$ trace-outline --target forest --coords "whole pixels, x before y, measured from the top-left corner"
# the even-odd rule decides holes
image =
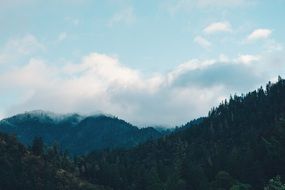
[[[263,190],[284,190],[285,186],[281,180],[285,180],[285,80],[279,77],[278,82],[274,83],[269,82],[266,86],[240,96],[234,95],[209,111],[208,116],[194,123],[190,122],[182,126],[180,130],[176,130],[157,139],[153,139],[131,148],[122,148],[98,150],[84,155],[73,156],[58,148],[58,145],[46,146],[41,137],[35,138],[30,146],[26,146],[18,142],[15,136],[0,134],[0,189],[6,190],[19,189],[72,189],[143,190]]]

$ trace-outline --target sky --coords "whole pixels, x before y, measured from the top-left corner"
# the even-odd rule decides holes
[[[48,1],[38,0],[0,0],[0,118],[31,110],[44,110],[60,113],[76,113],[87,114],[104,113],[117,116],[141,127],[153,125],[170,127],[179,126],[200,116],[206,116],[209,110],[231,95],[245,93],[265,85],[269,81],[276,81],[279,74],[283,78],[285,71],[285,52],[284,48],[285,38],[285,0],[143,0],[52,0]]]

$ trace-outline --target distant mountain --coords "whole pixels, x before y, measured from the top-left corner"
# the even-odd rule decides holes
[[[70,114],[62,115],[49,112],[39,111],[31,111],[4,119],[0,123],[0,131],[10,134],[15,134],[20,141],[29,145],[35,137],[42,137],[43,140],[48,146],[56,142],[65,150],[75,154],[84,154],[94,150],[121,148],[129,148],[151,139],[155,139],[160,137],[164,134],[151,127],[140,129],[118,118],[104,115],[84,116],[76,114]]]

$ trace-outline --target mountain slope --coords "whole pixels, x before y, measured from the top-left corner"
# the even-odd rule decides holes
[[[16,134],[18,139],[25,144],[30,144],[35,137],[42,137],[44,141],[48,146],[56,142],[60,144],[62,148],[76,154],[84,154],[93,150],[97,150],[109,148],[128,148],[137,145],[150,139],[154,139],[159,137],[163,134],[152,128],[139,129],[124,121],[114,117],[109,117],[104,115],[100,115],[84,117],[77,114],[63,115],[59,115],[47,112],[37,111],[28,112],[5,119],[0,122],[0,131],[10,134]]]
[[[45,153],[41,152],[39,155],[35,148],[33,149],[28,149],[13,137],[0,133],[0,190],[18,190],[22,189],[37,190],[112,190],[109,188],[101,186],[93,185],[77,177],[75,165],[67,155],[60,154],[55,147],[48,149]],[[39,146],[38,146],[38,148],[44,148]]]
[[[276,84],[268,83],[265,91],[261,88],[245,95],[232,97],[215,108],[210,111],[208,117],[204,118],[201,122],[193,126],[163,138],[146,143],[127,151],[114,151],[96,152],[88,156],[85,161],[87,166],[86,173],[81,175],[91,182],[95,182],[102,185],[109,185],[115,189],[134,190],[162,189],[169,190],[182,190],[186,189],[201,190],[207,190],[211,189],[215,190],[254,189],[263,189],[267,181],[274,176],[279,175],[285,180],[285,81],[280,78]]]

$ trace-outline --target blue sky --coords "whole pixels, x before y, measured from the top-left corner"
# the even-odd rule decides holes
[[[264,0],[148,0],[142,1],[120,0],[93,1],[89,0],[53,0],[49,1],[33,0],[0,0],[0,116],[4,117],[17,113],[30,110],[41,109],[58,112],[77,112],[85,114],[102,112],[116,115],[141,126],[157,124],[172,126],[182,124],[196,117],[207,114],[209,109],[231,94],[240,94],[256,88],[271,80],[275,81],[278,75],[284,76],[285,53],[284,49],[285,37],[284,12],[285,0],[268,1]]]

